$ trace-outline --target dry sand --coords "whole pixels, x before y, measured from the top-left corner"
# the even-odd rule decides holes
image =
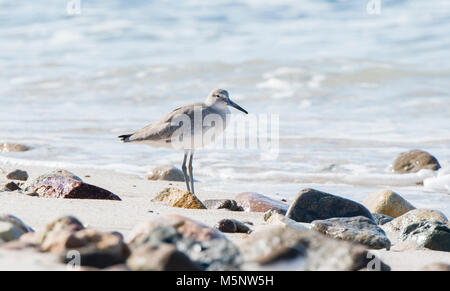
[[[264,224],[262,213],[232,212],[225,210],[192,210],[168,207],[161,203],[154,203],[150,200],[160,191],[171,184],[176,187],[185,188],[184,183],[161,181],[148,181],[139,176],[123,174],[110,171],[76,168],[78,169],[67,169],[82,178],[86,182],[107,189],[121,197],[122,201],[56,199],[31,197],[13,192],[0,192],[0,213],[15,215],[36,230],[42,228],[51,220],[66,215],[74,215],[87,226],[106,231],[118,231],[127,236],[134,227],[141,222],[154,218],[162,214],[174,213],[186,216],[213,227],[221,218],[232,218],[243,221],[251,221],[257,227]],[[399,252],[377,251],[382,260],[386,262],[394,270],[416,270],[425,265],[436,262],[442,262],[450,264],[450,253],[430,251],[417,251]],[[0,270],[8,270],[12,269],[25,270],[65,269],[65,267],[55,263],[54,258],[47,255],[28,252],[4,251],[0,252]],[[201,200],[210,199],[232,199],[238,193],[215,192],[201,191],[208,184],[196,183],[197,195]],[[28,172],[31,178],[51,171],[56,169],[29,166],[25,167],[3,164],[0,168],[7,172],[19,168]],[[226,234],[233,241],[238,242],[243,239],[243,234]],[[0,184],[6,182],[4,174],[0,174]]]

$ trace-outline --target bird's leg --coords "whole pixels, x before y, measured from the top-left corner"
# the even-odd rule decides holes
[[[193,161],[193,151],[191,151],[190,154],[189,160],[189,164],[188,168],[189,170],[189,174],[191,186],[192,191],[191,193],[195,195],[194,186],[193,169],[192,163]]]
[[[182,166],[182,169],[184,177],[186,183],[187,191],[191,193],[191,190],[190,190],[188,178],[186,170],[188,169],[186,168],[187,154],[189,153],[185,152]]]

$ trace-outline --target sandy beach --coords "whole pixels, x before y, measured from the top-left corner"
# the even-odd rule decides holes
[[[241,221],[249,221],[253,223],[252,229],[258,229],[267,224],[263,218],[264,213],[238,212],[221,209],[194,210],[170,207],[161,202],[151,202],[152,198],[165,187],[169,186],[184,187],[184,183],[164,181],[149,181],[139,176],[122,174],[118,172],[76,168],[71,171],[88,183],[99,186],[111,191],[120,197],[122,201],[59,199],[30,197],[16,192],[0,192],[1,213],[14,215],[36,230],[44,228],[47,223],[54,219],[67,215],[74,215],[88,227],[103,231],[117,231],[127,237],[135,226],[142,222],[151,220],[161,215],[168,214],[179,214],[201,222],[213,228],[220,219],[231,218]],[[374,253],[393,270],[418,270],[427,265],[435,263],[450,263],[450,253],[427,250],[420,250],[399,252],[382,250],[375,250]],[[48,254],[42,254],[29,251],[10,251],[0,250],[0,269],[5,270],[65,270],[66,266],[56,262],[55,257]],[[198,196],[201,200],[212,199],[232,199],[239,193],[215,192],[202,191],[203,187],[208,186],[198,183]],[[36,177],[56,169],[41,167],[26,167],[30,177]],[[225,235],[233,242],[238,244],[246,238],[244,234],[229,234]],[[18,165],[0,165],[5,172],[15,170]],[[0,175],[0,184],[7,182],[4,175]]]

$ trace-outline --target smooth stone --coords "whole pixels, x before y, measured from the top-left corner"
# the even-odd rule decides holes
[[[31,148],[27,146],[19,144],[9,143],[0,143],[0,152],[22,152],[29,151]]]
[[[243,211],[242,207],[238,205],[237,201],[228,199],[209,199],[211,200],[207,200],[203,201],[204,205],[209,209],[227,209],[231,211]]]
[[[382,214],[395,218],[400,216],[411,210],[416,209],[415,207],[402,197],[398,194],[390,190],[381,190],[368,195],[363,202],[363,205],[373,213]]]
[[[419,171],[423,169],[427,169],[435,171],[441,168],[440,164],[436,158],[427,152],[419,150],[412,150],[407,152],[406,152],[399,155],[394,162],[393,167],[393,171],[397,173],[414,173]]]
[[[440,221],[434,220],[429,220],[411,224],[404,228],[399,238],[404,241],[408,241],[407,240],[416,242],[418,247],[422,247],[433,250],[440,251],[450,252],[450,228],[445,224]]]
[[[13,224],[9,222],[0,221],[0,244],[3,243],[11,241],[18,240],[24,233],[21,229],[17,227]]]
[[[183,172],[179,169],[173,166],[161,166],[152,170],[147,176],[147,180],[156,180],[175,181],[185,181]]]
[[[25,185],[25,192],[30,193],[37,193],[38,197],[53,198],[76,199],[91,199],[114,200],[122,200],[118,196],[105,189],[92,185],[58,174],[48,174],[37,177]]]
[[[288,208],[288,205],[282,202],[273,199],[264,195],[258,193],[252,192],[245,192],[237,195],[235,199],[240,206],[247,212],[265,212],[273,209],[281,211],[285,214]]]
[[[99,231],[92,229],[83,229],[72,233],[60,241],[60,244],[63,248],[60,254],[60,261],[67,264],[73,259],[73,251],[75,250],[79,253],[81,266],[100,268],[104,268],[115,265],[124,263],[130,254],[130,252],[126,244],[124,242],[121,234],[113,232],[112,233]]]
[[[374,221],[374,219],[369,210],[362,205],[354,201],[313,189],[305,189],[300,192],[291,204],[286,214],[287,217],[299,222],[311,222],[315,220],[319,220],[340,217],[345,217],[364,216]]]
[[[323,220],[316,220],[311,223],[311,229],[319,232],[329,237],[342,240],[349,241],[365,245],[372,249],[390,249],[391,243],[383,230],[374,222],[366,217],[360,216],[355,217],[343,218],[334,218]]]
[[[400,231],[409,225],[420,222],[428,220],[437,220],[447,224],[448,220],[447,217],[441,212],[436,210],[422,209],[416,209],[408,212],[383,225],[382,228],[387,232],[396,232]]]
[[[82,223],[76,218],[72,216],[65,216],[49,222],[44,229],[37,232],[31,237],[27,237],[26,241],[30,243],[36,244],[42,252],[51,252],[58,253],[64,251],[65,247],[64,243],[72,233],[85,229]]]
[[[35,232],[34,231],[31,227],[26,224],[20,219],[17,217],[13,215],[7,214],[2,214],[4,215],[0,215],[0,221],[7,222],[11,223],[20,229],[25,233],[31,232]]]
[[[22,189],[14,182],[10,182],[5,184],[0,189],[0,191],[16,191]]]
[[[193,194],[183,190],[173,187],[169,187],[164,189],[159,193],[156,196],[151,202],[166,202],[172,207],[184,208],[191,209],[206,209],[206,206]]]
[[[194,263],[183,253],[177,250],[173,244],[161,243],[157,246],[146,244],[136,249],[127,260],[127,265],[130,270],[137,271],[201,271],[202,269]]]
[[[204,270],[216,271],[221,270],[238,270],[241,263],[241,257],[238,248],[232,243],[218,230],[186,217],[178,215],[165,215],[154,220],[140,224],[133,230],[128,241],[129,248],[133,251],[145,245],[159,246],[162,243],[168,243],[174,245],[178,251],[182,252],[188,256],[190,260]]]
[[[237,220],[233,219],[222,219],[216,224],[216,228],[222,232],[227,233],[247,233],[251,232],[250,228],[248,226],[241,222]]]
[[[6,177],[7,179],[12,180],[27,181],[29,176],[28,177],[28,173],[26,171],[22,171],[22,170],[17,169],[7,174]]]
[[[285,227],[289,227],[296,228],[300,230],[309,230],[311,227],[309,223],[300,223],[288,218],[282,214],[275,210],[271,210],[267,212],[266,211],[264,218],[264,219],[268,224],[273,225],[277,225]]]
[[[247,237],[239,246],[246,262],[245,266],[247,270],[273,270],[279,264],[279,268],[294,270],[318,270],[353,271],[362,269],[367,267],[370,261],[367,250],[364,246],[344,241],[332,239],[314,231],[298,229],[294,227],[278,225],[269,225],[261,229],[254,232]],[[389,268],[383,264],[385,270]]]
[[[383,225],[393,220],[394,218],[387,215],[382,214],[372,213],[373,218],[374,216],[375,222],[379,225]]]

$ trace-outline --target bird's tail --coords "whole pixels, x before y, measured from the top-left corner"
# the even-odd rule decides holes
[[[133,135],[132,134],[128,134],[126,135],[122,135],[118,137],[122,142],[129,142],[129,138]]]

